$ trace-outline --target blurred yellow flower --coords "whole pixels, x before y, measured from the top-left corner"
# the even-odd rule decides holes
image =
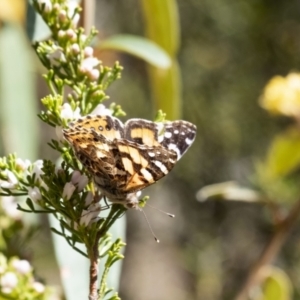
[[[268,83],[265,88],[263,94],[260,99],[261,106],[272,113],[295,117],[298,118],[300,117],[300,73],[289,73],[286,77],[278,76],[273,77]]]

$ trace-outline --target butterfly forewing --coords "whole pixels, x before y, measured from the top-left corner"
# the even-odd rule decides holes
[[[115,139],[119,139],[124,137],[124,131],[122,122],[118,119],[110,116],[90,115],[78,119],[74,122],[69,123],[69,127],[74,129],[81,130],[85,129],[90,130],[88,131],[93,130],[98,133],[101,134],[107,139],[111,141]]]
[[[195,125],[189,122],[181,120],[177,120],[179,121],[169,122],[165,123],[161,145],[165,148],[176,151],[179,160],[191,145],[195,139],[196,135],[196,130],[197,130]]]

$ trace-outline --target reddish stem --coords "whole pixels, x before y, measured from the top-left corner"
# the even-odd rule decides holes
[[[98,266],[99,260],[98,262],[99,256],[99,251],[98,246],[99,238],[95,238],[95,243],[92,249],[92,253],[90,253],[90,277],[89,296],[89,300],[97,300],[98,298],[98,285],[97,287],[98,279]]]

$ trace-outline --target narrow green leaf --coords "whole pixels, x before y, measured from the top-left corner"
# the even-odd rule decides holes
[[[172,120],[180,118],[181,114],[181,74],[180,69],[176,60],[173,60],[170,68],[163,70],[153,67],[148,68],[151,81],[152,93],[156,111],[159,109],[166,113],[167,119]]]
[[[142,5],[146,28],[146,35],[168,52],[170,56],[174,58],[177,54],[179,46],[180,26],[178,10],[176,0],[141,0]]]
[[[34,207],[32,200],[29,198],[27,198],[26,201],[26,203],[31,210],[34,211],[35,210]]]
[[[176,0],[141,0],[145,23],[145,30],[147,37],[154,41],[159,45],[169,54],[172,59],[172,64],[167,70],[160,70],[154,67],[149,67],[149,70],[152,94],[155,105],[155,110],[162,109],[167,115],[167,119],[176,119],[180,118],[181,112],[181,73],[176,58],[177,53],[179,46],[179,38],[180,34],[178,10]]]
[[[153,65],[159,68],[166,69],[171,65],[171,60],[169,56],[165,50],[152,41],[146,38],[129,35],[115,35],[103,41],[97,45],[98,48],[103,50],[105,49],[109,49],[122,51],[140,58]]]

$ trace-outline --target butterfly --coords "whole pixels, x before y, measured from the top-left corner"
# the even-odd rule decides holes
[[[158,123],[143,119],[129,119],[124,125],[118,118],[107,115],[88,115],[69,123],[68,128],[63,130],[64,137],[72,147],[77,157],[82,164],[92,176],[96,185],[104,196],[114,203],[120,203],[128,207],[137,207],[139,199],[136,193],[153,184],[169,173],[177,162],[192,144],[195,139],[197,130],[195,125],[186,121],[180,120],[169,122]]]

